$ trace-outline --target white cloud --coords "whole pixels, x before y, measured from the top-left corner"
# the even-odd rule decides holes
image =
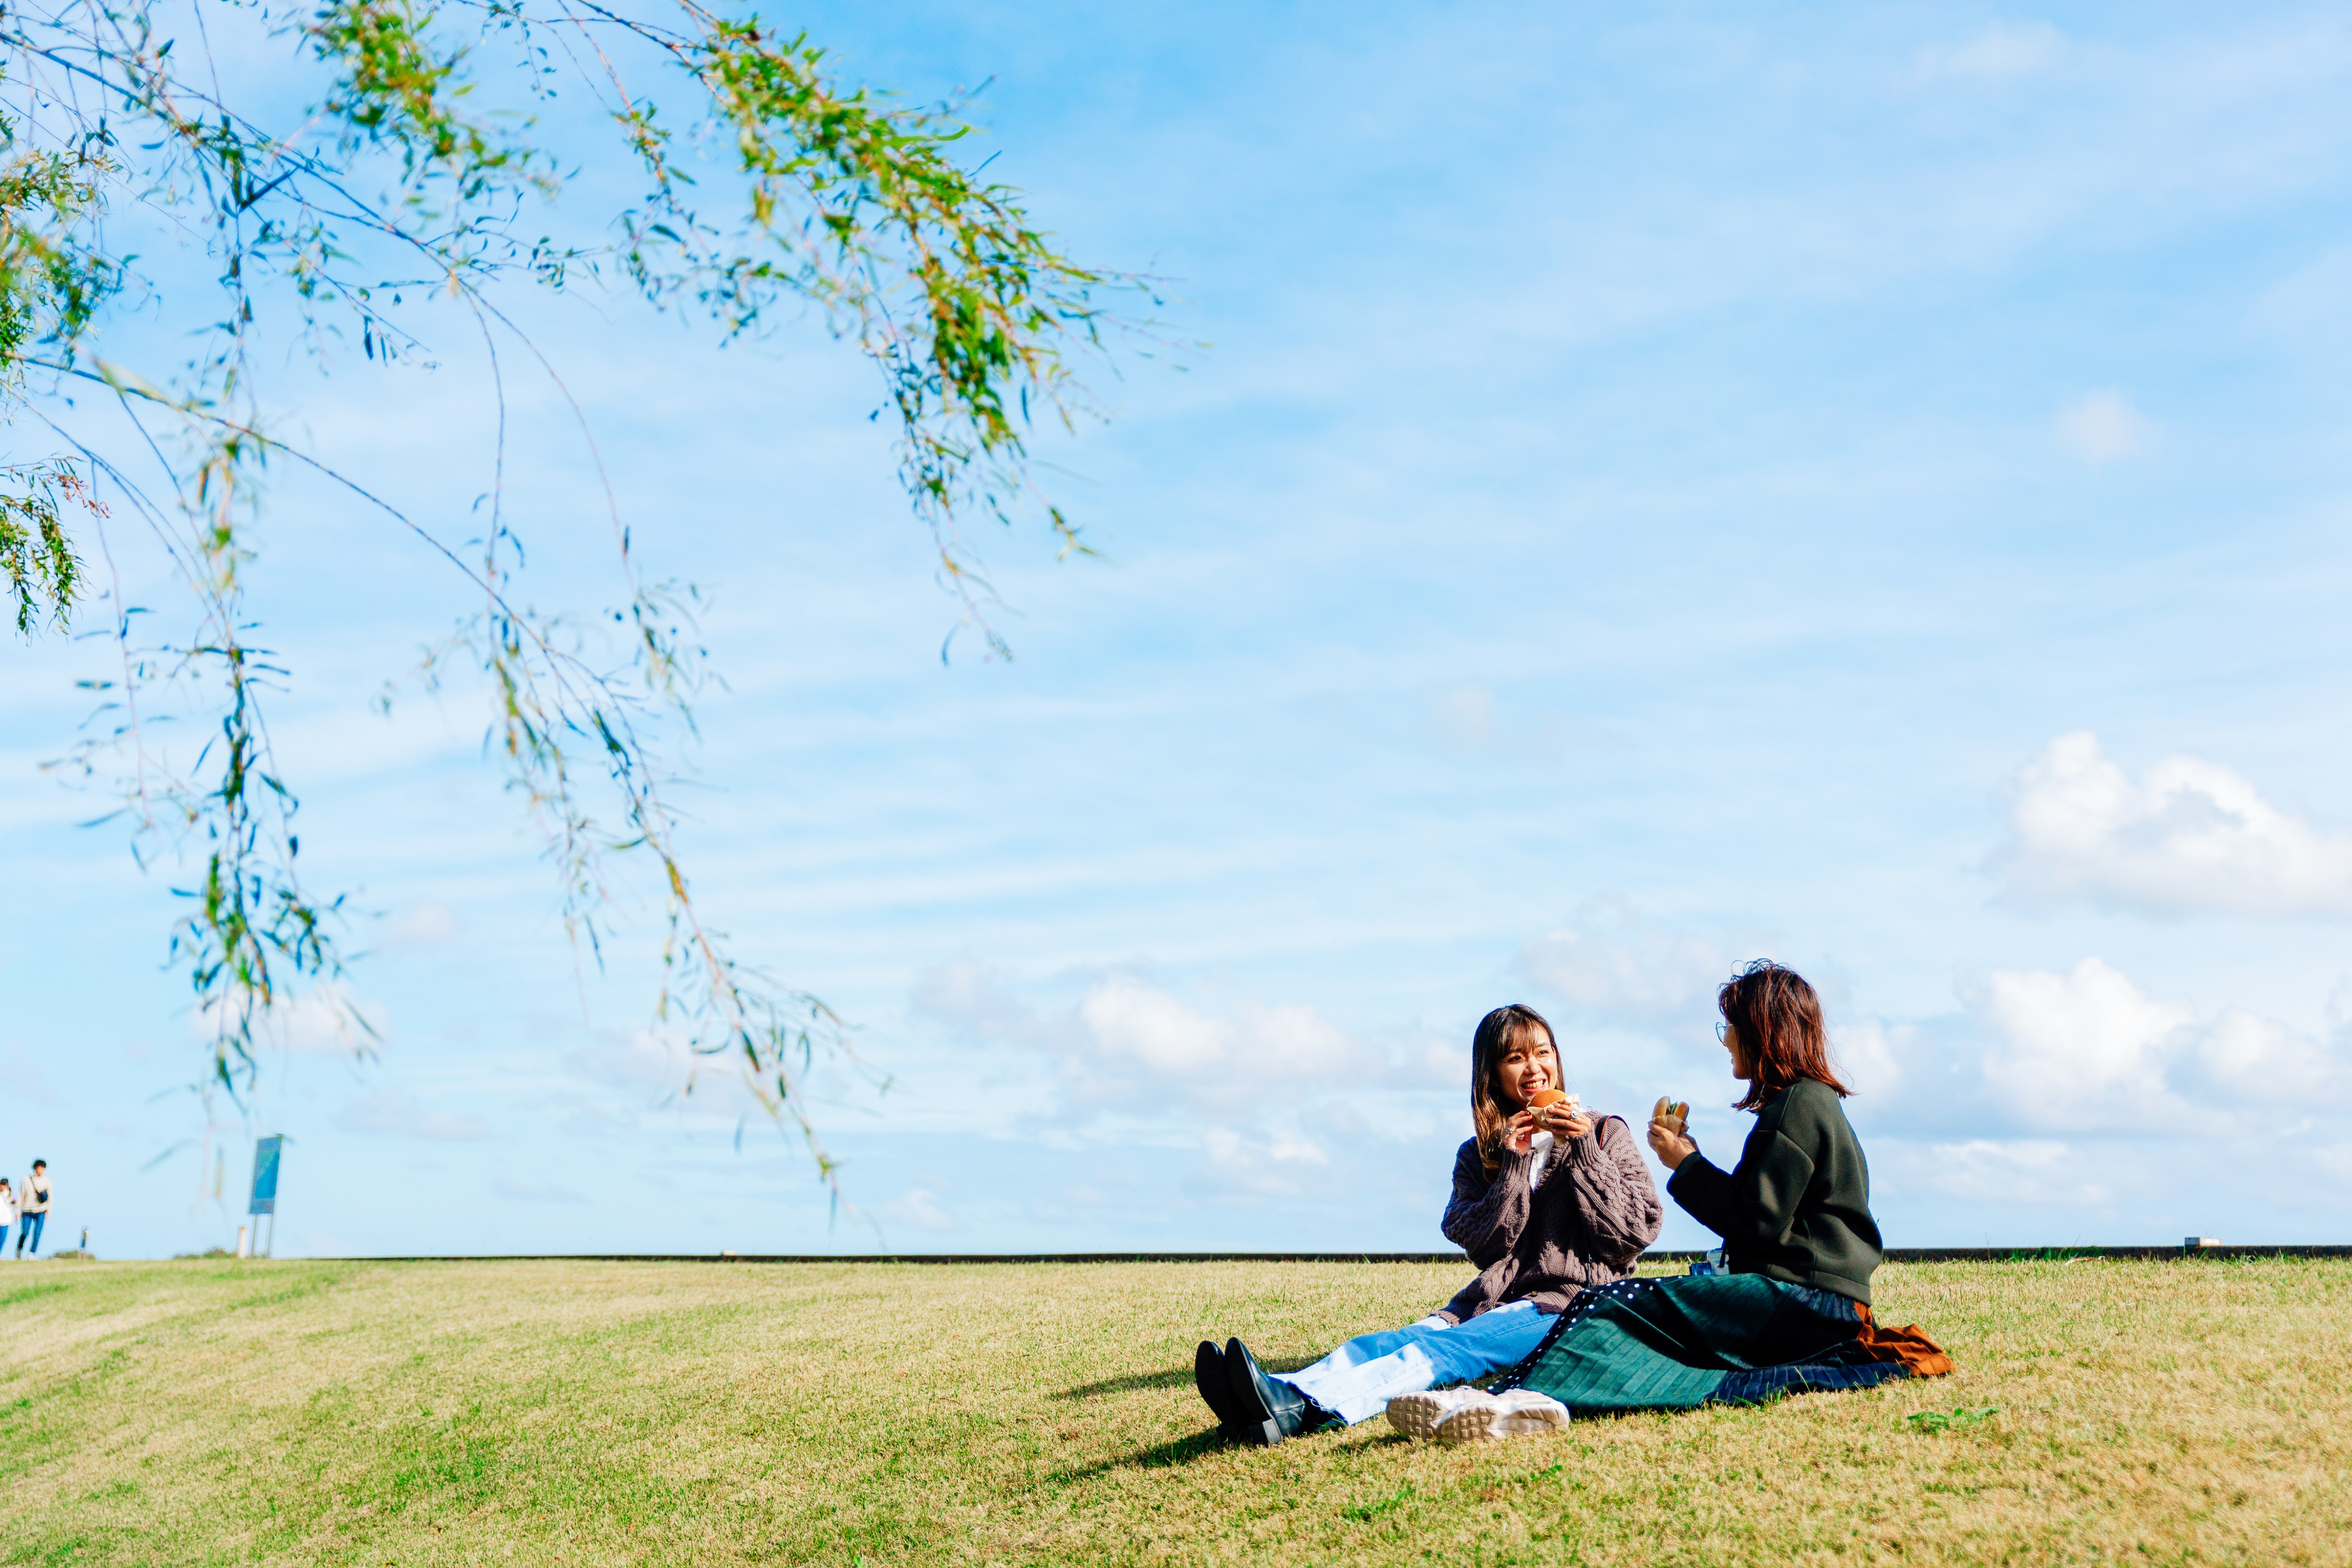
[[[2003,969],[1963,988],[1964,1013],[1915,1023],[1863,1018],[1832,1025],[1832,1055],[1869,1124],[1893,1134],[1979,1140],[2025,1137],[2178,1140],[2268,1133],[2301,1137],[2318,1127],[2313,1107],[2338,1103],[2352,1088],[2352,1024],[2335,1020],[2319,1035],[2235,1006],[2207,1012],[2188,999],[2154,995],[2102,959],[2091,956],[2064,971]]]
[[[912,1187],[889,1203],[880,1206],[877,1215],[885,1222],[920,1229],[937,1231],[954,1228],[959,1223],[953,1215],[941,1207],[938,1195],[927,1187]]]
[[[1255,1138],[1226,1126],[1211,1126],[1203,1134],[1202,1146],[1210,1170],[1222,1180],[1251,1192],[1276,1196],[1295,1196],[1304,1190],[1298,1177],[1306,1168],[1328,1166],[1330,1155],[1320,1145],[1290,1133],[1279,1133]]]
[[[261,1009],[255,1021],[254,1040],[260,1049],[355,1056],[371,1053],[390,1038],[388,1013],[383,1002],[355,997],[345,980],[332,979]],[[226,1003],[216,1000],[200,1006],[192,1018],[194,1031],[200,1040],[213,1040]]]
[[[1906,1077],[1904,1061],[1921,1054],[1921,1037],[1916,1026],[1866,1019],[1831,1029],[1831,1052],[1833,1065],[1842,1080],[1857,1094],[1889,1100],[1903,1090]]]
[[[1099,1050],[1111,1059],[1131,1061],[1156,1076],[1175,1079],[1239,1076],[1262,1082],[1328,1077],[1361,1065],[1364,1053],[1340,1030],[1307,1006],[1242,1004],[1226,1018],[1202,1014],[1159,989],[1131,977],[1112,976],[1088,988],[1077,1009]]]
[[[2085,957],[2064,975],[2041,971],[1997,971],[1975,999],[1974,1009],[1995,1037],[1981,1063],[1989,1100],[2021,1126],[2051,1132],[2135,1133],[2153,1137],[2196,1135],[2196,1129],[2293,1122],[2315,1104],[2331,1103],[2352,1083],[2345,1039],[2325,1043],[2280,1022],[2232,1007],[2207,1019],[2188,1001],[2157,999],[2096,957]]]
[[[2092,392],[2062,408],[2054,421],[2058,436],[2070,452],[2095,467],[2145,452],[2153,444],[2155,426],[2120,391],[2104,390]]]
[[[926,976],[916,994],[916,1006],[963,1031],[1020,1047],[1051,1075],[1015,1119],[1024,1134],[1070,1146],[1119,1145],[1198,1152],[1185,1187],[1209,1202],[1254,1204],[1264,1198],[1342,1191],[1391,1150],[1447,1138],[1453,1119],[1433,1113],[1460,1097],[1465,1053],[1442,1054],[1418,1031],[1382,1042],[1357,1039],[1308,1006],[1241,1000],[1216,1007],[1176,995],[1129,972],[1097,976],[1063,1013],[1040,1016],[976,966]]]
[[[2014,893],[2046,899],[2076,897],[2150,913],[2233,912],[2274,916],[2352,915],[2352,835],[2322,831],[2265,801],[2248,780],[2225,767],[2184,755],[2165,758],[2136,783],[2103,753],[2095,734],[2081,730],[2059,737],[2021,769],[2010,787],[2011,840],[1993,860]]]
[[[1204,1135],[1203,1145],[1216,1163],[1226,1166],[1258,1163],[1328,1165],[1328,1155],[1322,1147],[1307,1139],[1282,1134],[1265,1141],[1252,1141],[1226,1127],[1211,1127]]]
[[[1133,1098],[1147,1090],[1216,1105],[1276,1086],[1360,1083],[1389,1075],[1392,1055],[1356,1040],[1308,1006],[1242,1001],[1223,1011],[1205,1011],[1131,974],[1110,974],[1089,983],[1068,1018],[1042,1019],[976,966],[957,963],[931,972],[919,984],[913,1002],[919,1009],[982,1036],[1028,1045],[1056,1060],[1066,1089],[1094,1102]],[[1423,1054],[1407,1050],[1399,1060],[1418,1064]]]
[[[2315,1100],[2342,1092],[2351,1073],[2347,1073],[2341,1036],[2333,1049],[2280,1022],[2237,1009],[2228,1009],[2198,1032],[2178,1074],[2185,1089],[2203,1102],[2221,1103],[2290,1120],[2309,1113]]]
[[[389,1089],[377,1091],[347,1105],[337,1118],[337,1125],[343,1130],[370,1134],[443,1142],[482,1141],[492,1135],[488,1124],[478,1116],[428,1108],[405,1092]]]
[[[2147,1130],[2181,1124],[2189,1108],[2168,1087],[2166,1069],[2179,1051],[2179,1037],[2195,1021],[2195,1009],[2184,1002],[2155,1002],[2113,968],[2095,957],[2083,959],[2068,973],[2003,971],[1992,975],[1977,1009],[1994,1031],[1997,1040],[1983,1061],[1987,1084],[2022,1124],[2052,1130],[2136,1127]]]
[[[2032,1205],[2094,1206],[2105,1204],[2112,1195],[2105,1186],[2081,1178],[2078,1167],[2086,1162],[2066,1144],[2050,1140],[1973,1141],[1934,1145],[1919,1174],[1930,1188],[1945,1196],[1971,1202]]]
[[[1708,942],[1695,936],[1643,927],[1624,920],[1622,934],[1602,936],[1591,929],[1559,928],[1530,941],[1522,947],[1518,962],[1529,977],[1575,1006],[1605,1016],[1646,1023],[1668,1019],[1710,1008],[1717,988],[1732,973],[1733,960]]]
[[[2009,80],[2042,72],[2058,61],[2066,40],[2055,26],[2044,22],[1995,23],[1966,42],[1924,48],[1916,60],[1919,76],[1931,79],[1955,79],[1988,82]]]
[[[378,950],[389,952],[424,951],[444,946],[456,936],[459,924],[452,907],[437,901],[425,899],[383,923]]]
[[[920,977],[911,1000],[917,1009],[957,1023],[992,1038],[1026,1039],[1035,1034],[1035,1021],[1029,1009],[1008,993],[983,967],[966,958],[939,966]]]
[[[629,1030],[599,1029],[592,1041],[565,1052],[564,1067],[582,1079],[645,1094],[656,1104],[684,1103],[689,1108],[715,1113],[736,1114],[762,1106],[741,1073],[740,1055],[731,1052],[711,1055],[696,1052],[683,1030],[672,1025],[657,1025]]]
[[[698,1062],[682,1033],[675,1029],[656,1027],[625,1030],[614,1029],[597,1030],[593,1041],[565,1053],[565,1064],[574,1072],[600,1082],[624,1086],[675,1092],[683,1087]]]

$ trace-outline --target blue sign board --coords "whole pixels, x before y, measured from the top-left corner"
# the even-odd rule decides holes
[[[273,1135],[257,1140],[256,1147],[249,1214],[257,1216],[266,1214],[274,1215],[279,1176],[282,1135]]]

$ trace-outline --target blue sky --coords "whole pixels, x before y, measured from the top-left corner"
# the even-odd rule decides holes
[[[207,1136],[240,1186],[254,1131],[289,1134],[281,1252],[850,1250],[916,1250],[1434,1247],[1476,1017],[1510,998],[1549,1012],[1587,1101],[1633,1115],[1671,1091],[1719,1159],[1738,1145],[1708,998],[1735,962],[1773,954],[1822,985],[1891,1244],[2342,1240],[2352,1175],[2352,974],[2346,511],[2352,491],[2352,22],[2326,7],[1167,7],[815,6],[802,18],[850,73],[924,99],[984,80],[982,145],[1078,255],[1171,279],[1170,334],[1201,346],[1094,378],[1112,422],[1045,450],[1103,559],[1059,562],[1034,534],[987,539],[1015,660],[937,657],[955,614],[892,481],[866,371],[812,325],[725,352],[616,298],[541,306],[530,319],[583,402],[651,567],[709,591],[709,641],[731,688],[705,706],[688,840],[705,899],[747,956],[834,1001],[889,1088],[828,1071],[822,1122],[861,1218],[835,1220],[804,1156],[709,1071],[695,1084],[651,1020],[649,890],[604,974],[575,961],[521,813],[481,758],[478,692],[369,701],[465,603],[457,583],[377,523],[280,475],[254,573],[255,604],[294,674],[273,729],[304,802],[305,860],[364,908],[349,988],[385,1036],[364,1064],[296,1019],[245,1117],[185,1094],[202,1050],[163,952],[170,886],[37,764],[69,745],[102,640],[15,648],[0,698],[0,804],[19,888],[0,916],[0,1164],[46,1155],[59,1174],[60,1227],[110,1255],[170,1253],[232,1238],[236,1216],[208,1196]],[[287,378],[280,418],[357,476],[455,519],[485,484],[490,400],[455,327],[439,371]],[[610,598],[580,444],[545,387],[514,392],[518,512],[548,603]],[[125,542],[126,591],[157,581]]]

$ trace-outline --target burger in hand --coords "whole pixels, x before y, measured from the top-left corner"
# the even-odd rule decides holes
[[[1525,1118],[1528,1132],[1549,1131],[1559,1138],[1581,1138],[1592,1130],[1592,1120],[1581,1110],[1580,1096],[1547,1087],[1531,1094],[1518,1120]]]
[[[1670,1170],[1678,1169],[1683,1161],[1697,1150],[1687,1131],[1688,1103],[1661,1096],[1654,1109],[1648,1134],[1648,1142],[1660,1161]]]

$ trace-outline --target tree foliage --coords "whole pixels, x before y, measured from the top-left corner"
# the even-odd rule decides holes
[[[1075,527],[1032,486],[1026,445],[1033,422],[1087,413],[1074,374],[1138,279],[1075,264],[1031,223],[1018,193],[965,166],[961,120],[842,83],[821,48],[752,15],[674,0],[609,5],[587,0],[332,0],[293,11],[242,0],[11,0],[0,15],[0,403],[18,459],[0,469],[0,556],[19,633],[58,630],[93,605],[83,558],[127,523],[165,550],[193,612],[191,635],[142,643],[119,601],[111,609],[123,672],[76,765],[121,783],[142,843],[194,843],[201,864],[172,937],[214,1034],[209,1081],[236,1092],[253,1073],[257,1032],[294,988],[340,969],[338,900],[310,891],[299,873],[295,793],[274,760],[264,712],[283,672],[258,645],[246,570],[265,537],[259,482],[272,463],[306,468],[467,579],[480,608],[436,644],[432,676],[478,674],[494,701],[493,749],[545,831],[573,939],[601,953],[612,857],[648,860],[667,908],[660,1011],[702,1052],[732,1057],[774,1112],[798,1124],[828,1179],[833,1170],[809,1124],[803,1081],[820,1053],[845,1049],[839,1019],[811,994],[750,967],[701,917],[678,844],[662,740],[703,679],[687,599],[640,576],[630,519],[607,507],[626,656],[604,660],[518,596],[522,550],[505,517],[503,416],[488,526],[418,515],[280,435],[264,413],[263,381],[289,337],[319,370],[350,349],[403,368],[429,365],[424,301],[457,302],[505,397],[509,360],[552,379],[556,370],[515,319],[522,291],[632,290],[654,309],[702,321],[722,340],[754,335],[812,306],[877,367],[897,430],[900,478],[971,624],[987,599],[962,525],[1035,514],[1067,550],[1084,549]],[[146,739],[141,698],[161,684],[203,691],[216,734],[189,767],[163,767]],[[110,358],[104,329],[131,307],[187,328],[195,351],[169,370]],[[77,388],[115,400],[138,434],[131,451],[88,443],[59,413]],[[124,236],[203,257],[210,287],[124,250]],[[635,199],[594,204],[625,166]]]

